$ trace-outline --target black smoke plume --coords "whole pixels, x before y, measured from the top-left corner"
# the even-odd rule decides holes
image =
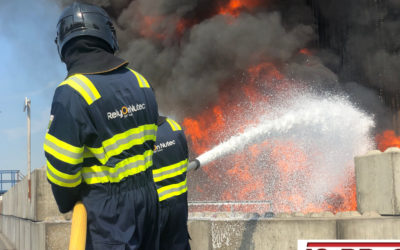
[[[377,115],[378,127],[388,127],[388,110],[383,105],[386,99],[381,96],[396,97],[400,89],[399,81],[400,77],[400,3],[396,0],[253,0],[241,1],[244,5],[232,14],[221,14],[221,9],[228,4],[229,0],[212,1],[207,0],[93,0],[84,2],[100,5],[106,9],[116,23],[121,50],[119,55],[130,61],[130,65],[144,75],[155,88],[161,111],[181,119],[186,116],[190,116],[212,104],[217,98],[222,85],[229,86],[230,82],[241,80],[241,75],[250,67],[263,62],[273,62],[285,76],[306,83],[315,88],[346,92],[356,102],[369,112]],[[308,56],[298,52],[306,48],[311,52]],[[64,6],[72,2],[68,0],[58,0]]]

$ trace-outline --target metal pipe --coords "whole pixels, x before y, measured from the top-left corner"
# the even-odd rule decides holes
[[[26,97],[25,100],[24,111],[28,112],[27,113],[27,166],[28,164],[27,168],[28,188],[28,196],[29,202],[31,199],[31,180],[30,176],[31,168],[31,121],[30,117],[31,109],[30,111],[31,104],[31,100]]]
[[[200,168],[201,164],[199,160],[197,159],[195,159],[189,163],[188,166],[187,170],[188,172],[192,170],[198,170],[196,169]]]

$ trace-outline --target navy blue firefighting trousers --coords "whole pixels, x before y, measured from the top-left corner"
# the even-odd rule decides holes
[[[160,250],[190,250],[189,239],[190,239],[187,226],[188,216],[188,206],[187,202],[186,193],[177,199],[166,200],[161,202],[160,207],[161,207],[160,214]]]
[[[129,177],[118,183],[108,183],[96,185],[84,188],[82,200],[87,210],[88,222],[86,248],[88,250],[155,250],[159,249],[159,208],[158,197],[152,177],[151,169],[146,171]]]

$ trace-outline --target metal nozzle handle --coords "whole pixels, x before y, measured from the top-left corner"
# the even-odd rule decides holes
[[[195,159],[194,160],[190,162],[188,166],[187,171],[196,170],[201,166],[199,165],[201,165],[199,160]]]

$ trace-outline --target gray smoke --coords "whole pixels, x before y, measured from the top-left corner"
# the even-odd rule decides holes
[[[347,81],[351,80],[359,82],[376,89],[380,89],[387,93],[399,92],[400,88],[398,81],[400,74],[400,58],[399,54],[400,44],[400,6],[399,1],[393,0],[385,0],[381,1],[365,0],[350,1],[342,0],[329,0],[325,1],[316,1],[316,8],[320,11],[321,15],[320,20],[330,25],[322,25],[328,38],[326,42],[330,43],[330,47],[337,51],[343,62],[337,70],[341,78]]]
[[[161,111],[179,119],[191,115],[211,105],[217,98],[222,85],[240,81],[248,68],[262,62],[272,62],[288,78],[305,83],[317,89],[337,91],[346,91],[354,100],[372,113],[386,114],[379,96],[379,91],[390,93],[399,91],[400,67],[399,56],[400,42],[399,2],[395,0],[378,1],[368,0],[328,0],[324,1],[310,0],[266,1],[254,9],[245,9],[235,18],[229,15],[218,15],[218,9],[229,1],[193,0],[92,0],[87,2],[101,5],[108,11],[116,23],[121,50],[119,55],[131,62],[131,66],[143,74],[152,84],[156,92]],[[298,52],[305,47],[311,51],[311,56]],[[68,0],[58,0],[63,6],[72,2]]]

